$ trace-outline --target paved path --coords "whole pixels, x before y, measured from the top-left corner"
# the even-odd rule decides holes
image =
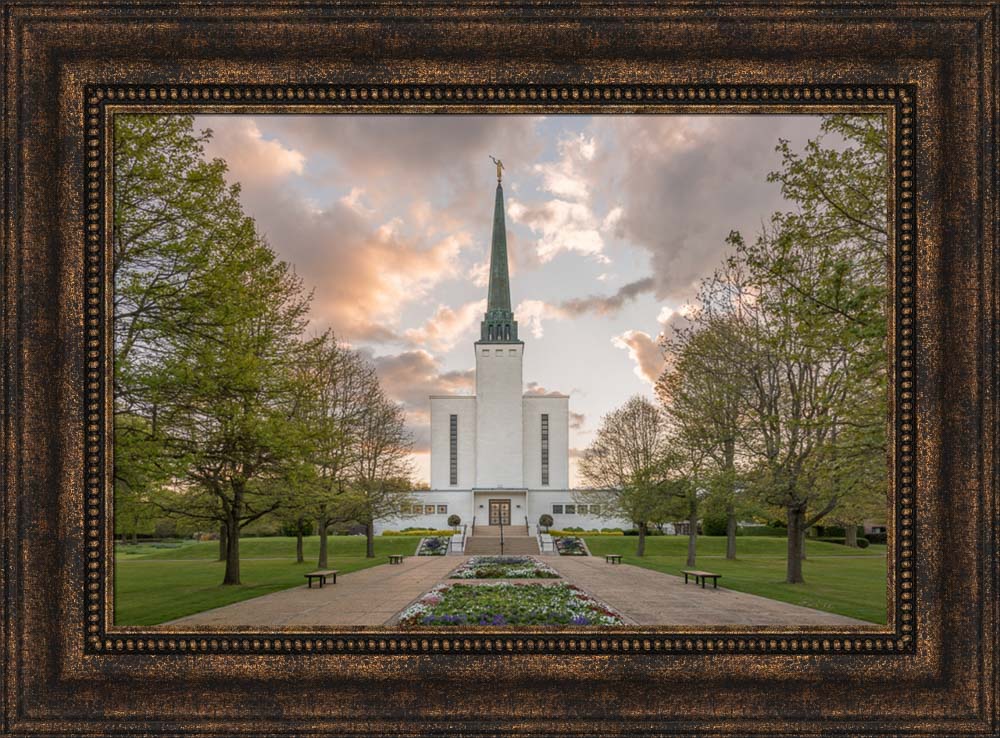
[[[871,623],[731,590],[706,588],[683,582],[683,578],[627,564],[608,565],[602,557],[537,557],[554,568],[567,580],[621,612],[629,620],[641,625],[677,625],[822,626],[865,625],[873,627]],[[171,621],[172,626],[378,626],[391,623],[401,610],[438,583],[446,581],[449,573],[469,557],[463,556],[409,557],[400,565],[381,565],[338,576],[338,584],[317,588],[297,587]],[[561,580],[534,580],[538,583],[557,583]],[[466,584],[477,580],[460,580]]]
[[[400,565],[383,564],[354,572],[338,575],[337,585],[328,584],[322,588],[314,585],[312,589],[303,586],[277,592],[171,621],[170,625],[283,626],[325,626],[334,625],[375,626],[382,625],[417,598],[447,576],[449,572],[465,561],[465,557],[439,556],[407,556]]]
[[[864,621],[722,588],[712,588],[710,583],[705,590],[693,583],[685,584],[683,578],[628,564],[607,564],[603,557],[546,557],[545,561],[569,581],[620,611],[630,619],[641,625],[750,625],[754,626],[789,625],[798,626],[821,625],[874,625]]]

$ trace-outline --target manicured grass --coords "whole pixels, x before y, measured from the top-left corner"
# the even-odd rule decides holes
[[[804,584],[786,585],[785,538],[737,537],[737,560],[725,560],[725,537],[699,537],[696,568],[721,573],[720,586],[777,600],[877,623],[885,623],[887,574],[884,545],[860,549],[851,549],[839,544],[807,541],[807,559],[803,563]],[[677,576],[686,568],[687,536],[655,536],[646,539],[646,555],[640,558],[635,555],[637,541],[636,537],[584,536],[591,553],[596,557],[611,553],[621,554],[624,562]]]
[[[115,622],[119,625],[151,625],[304,584],[304,573],[315,570],[319,547],[318,535],[304,539],[305,563],[295,563],[295,539],[282,537],[266,538],[249,538],[241,540],[241,585],[222,586],[225,564],[217,561],[219,542],[189,542],[178,548],[154,548],[148,545],[116,547],[115,574]],[[328,540],[329,566],[344,574],[384,563],[388,554],[414,555],[419,537],[376,537],[375,542],[376,559],[365,559],[365,538],[357,536],[331,536]]]

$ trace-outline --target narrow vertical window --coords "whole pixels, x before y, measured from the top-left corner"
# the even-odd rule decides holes
[[[458,472],[457,465],[457,415],[453,413],[450,417],[450,485],[457,485]]]
[[[541,414],[541,485],[546,486],[549,484],[549,414]]]

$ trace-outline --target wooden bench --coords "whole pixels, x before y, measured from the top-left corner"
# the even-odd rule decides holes
[[[319,570],[303,575],[307,578],[308,584],[308,588],[312,588],[312,583],[314,579],[318,579],[320,583],[320,588],[322,588],[325,583],[328,576],[332,576],[333,580],[333,584],[336,584],[336,579],[338,570]]]
[[[717,588],[717,580],[722,576],[719,574],[698,570],[683,570],[686,585],[688,582],[689,576],[693,576],[696,584],[700,583],[703,589],[705,587],[705,583],[707,579],[713,579],[713,588]]]
[[[404,556],[397,554],[393,554],[388,556],[390,564],[402,564]]]
[[[621,564],[622,555],[616,554],[606,554],[605,559],[606,557],[606,563],[613,564]]]

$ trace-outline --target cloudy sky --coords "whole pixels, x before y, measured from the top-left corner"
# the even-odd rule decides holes
[[[750,238],[772,211],[787,208],[777,187],[765,179],[780,163],[774,148],[780,137],[799,147],[819,131],[818,116],[241,116],[198,116],[196,126],[215,132],[207,152],[229,162],[231,181],[241,183],[243,204],[280,257],[292,263],[314,293],[312,313],[316,329],[333,328],[339,339],[369,354],[388,393],[405,405],[414,438],[417,479],[429,478],[429,394],[473,392],[474,347],[485,302],[495,174],[489,155],[503,159],[513,305],[525,351],[525,392],[561,391],[570,395],[572,449],[586,448],[602,416],[636,393],[649,393],[663,363],[655,339],[693,296],[699,280],[720,264],[729,230],[740,229]]]

